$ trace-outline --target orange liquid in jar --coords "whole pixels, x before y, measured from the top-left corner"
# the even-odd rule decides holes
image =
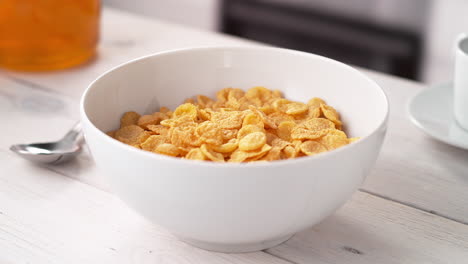
[[[63,69],[80,64],[90,59],[95,53],[99,34],[100,0],[0,0],[0,67],[16,70],[33,71],[39,71]]]

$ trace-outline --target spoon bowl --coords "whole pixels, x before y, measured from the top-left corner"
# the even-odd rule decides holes
[[[81,152],[83,142],[83,137],[81,131],[81,126],[78,122],[61,140],[54,142],[24,144],[16,144],[11,146],[10,150],[22,157],[30,161],[37,163],[56,164],[68,161],[72,159]]]

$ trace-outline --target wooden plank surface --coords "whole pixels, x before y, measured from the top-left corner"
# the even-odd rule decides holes
[[[227,254],[215,253],[195,248],[180,241],[163,229],[148,222],[126,207],[122,202],[112,195],[93,187],[33,165],[25,161],[13,158],[10,153],[0,151],[0,203],[0,264],[20,263],[69,264],[75,263],[84,264],[123,263],[127,264],[162,263],[244,263],[287,264],[287,262],[263,252],[243,254]]]
[[[359,192],[338,212],[315,227],[298,234],[285,244],[264,252],[245,254],[226,254],[214,253],[194,248],[179,241],[165,230],[140,218],[115,197],[108,193],[66,177],[32,165],[25,161],[12,158],[10,153],[0,152],[0,168],[15,174],[1,173],[0,179],[0,263],[88,263],[287,263],[283,259],[298,263],[464,263],[468,257],[468,226],[367,194]]]
[[[381,74],[367,73],[382,85],[389,98],[391,110],[390,115],[388,133],[379,158],[374,169],[363,185],[362,190],[454,220],[468,225],[468,151],[441,143],[424,134],[411,123],[407,111],[407,105],[411,97],[424,88],[419,84],[414,82],[396,78],[390,78]]]
[[[289,260],[295,263],[312,263],[316,264],[335,263],[360,264],[409,264],[419,263],[430,264],[463,264],[468,262],[468,226],[403,205],[358,191],[347,204],[332,216],[313,228],[300,233],[282,245],[267,251],[272,254]]]

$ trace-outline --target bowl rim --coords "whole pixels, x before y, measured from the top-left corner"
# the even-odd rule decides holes
[[[385,130],[388,122],[390,109],[388,96],[379,84],[365,74],[353,67],[349,65],[330,58],[315,54],[306,52],[283,48],[264,46],[241,46],[219,45],[217,46],[202,46],[172,49],[141,56],[113,67],[101,74],[90,83],[82,94],[80,102],[80,116],[81,122],[86,123],[89,128],[102,140],[118,148],[122,148],[137,155],[141,155],[178,165],[188,165],[205,167],[224,168],[257,168],[286,166],[317,160],[325,159],[329,156],[339,153],[363,143],[368,139],[380,131]],[[283,160],[277,160],[266,162],[246,162],[248,163],[215,162],[192,160],[168,156],[139,149],[121,142],[110,137],[104,132],[96,127],[89,119],[85,109],[85,103],[91,90],[100,79],[114,71],[134,63],[155,57],[165,55],[195,51],[202,51],[205,50],[222,50],[269,51],[301,56],[314,57],[343,67],[359,75],[375,86],[383,96],[386,105],[385,110],[385,116],[380,120],[379,124],[372,132],[356,141],[336,149],[320,153],[315,155]]]

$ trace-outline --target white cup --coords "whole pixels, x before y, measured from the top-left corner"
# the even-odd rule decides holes
[[[455,58],[455,64],[454,87],[454,114],[455,118],[460,126],[466,130],[468,130],[468,34],[461,34],[457,39],[456,43]]]

